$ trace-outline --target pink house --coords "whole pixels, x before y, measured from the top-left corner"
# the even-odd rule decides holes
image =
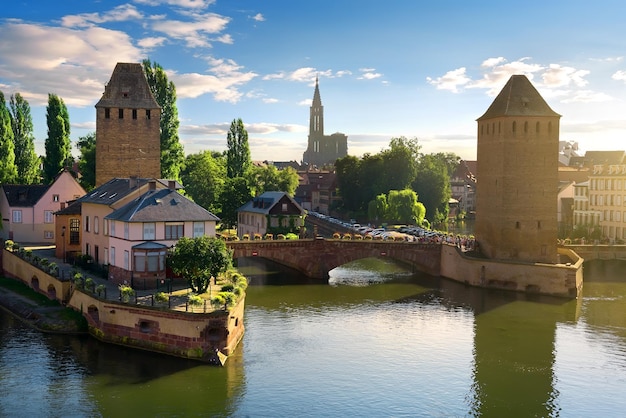
[[[2,216],[2,229],[0,233],[0,238],[9,239],[19,243],[26,243],[55,244],[55,220],[54,213],[65,207],[68,201],[74,200],[84,195],[85,191],[68,171],[62,171],[50,185],[1,185],[2,193],[0,193],[0,212]]]
[[[95,263],[108,266],[109,280],[119,284],[141,281],[143,286],[153,286],[156,281],[166,278],[165,259],[168,249],[174,245],[180,237],[215,236],[218,218],[214,215],[182,195],[176,190],[182,188],[177,182],[169,180],[126,178],[115,178],[95,189],[77,201],[80,206],[80,230],[81,252],[91,257]]]

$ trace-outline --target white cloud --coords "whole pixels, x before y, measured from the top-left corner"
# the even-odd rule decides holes
[[[108,22],[117,22],[131,20],[133,19],[138,20],[143,18],[143,14],[136,9],[133,5],[126,4],[118,6],[111,10],[102,14],[98,13],[87,13],[75,15],[69,15],[65,16],[60,20],[63,27],[86,27]]]
[[[167,40],[167,38],[163,37],[145,37],[147,38],[140,39],[137,43],[139,46],[145,49],[152,49],[163,45]]]
[[[33,105],[46,105],[48,93],[54,93],[62,97],[67,105],[84,106],[91,105],[99,98],[116,62],[138,62],[142,57],[142,51],[133,45],[132,40],[126,33],[93,26],[79,29],[30,24],[18,22],[11,22],[0,25],[0,54],[2,61],[0,68],[0,79],[10,80],[10,90],[20,92]]]
[[[135,3],[147,5],[152,6],[156,6],[164,4],[186,8],[195,9],[202,9],[206,8],[210,5],[215,3],[215,0],[134,0]]]
[[[383,75],[375,72],[375,68],[362,68],[358,70],[362,72],[361,76],[357,77],[357,79],[363,79],[370,80],[374,79],[379,78]]]
[[[611,78],[613,79],[613,80],[626,82],[626,71],[624,70],[619,70],[613,74]]]
[[[580,91],[571,92],[568,97],[562,100],[562,103],[574,103],[578,102],[580,103],[601,102],[605,102],[615,100],[607,94],[600,92],[596,92],[588,90],[582,90]]]
[[[264,16],[260,13],[258,13],[250,18],[258,22],[260,22],[265,21],[265,20]]]
[[[435,78],[427,77],[427,82],[432,85],[441,90],[448,90],[455,93],[458,92],[458,87],[463,86],[470,82],[470,78],[466,76],[466,67],[462,67],[455,70],[449,71],[441,77]]]
[[[585,70],[577,70],[571,67],[564,67],[557,64],[550,64],[547,70],[542,75],[542,79],[545,86],[550,88],[557,87],[567,86],[572,83],[579,87],[585,86],[588,82],[582,78],[589,74],[589,71]]]
[[[265,103],[270,104],[278,103],[279,101],[278,99],[272,98],[264,98],[261,100]]]
[[[191,14],[192,21],[172,20],[155,20],[152,24],[152,29],[156,31],[161,32],[172,38],[185,41],[188,47],[211,47],[210,41],[215,41],[228,43],[232,43],[232,37],[223,35],[213,39],[206,37],[209,35],[214,35],[219,33],[225,29],[231,19],[217,14],[209,13],[205,14]]]

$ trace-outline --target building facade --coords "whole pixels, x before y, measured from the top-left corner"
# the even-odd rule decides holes
[[[485,113],[478,120],[476,220],[475,233],[482,252],[490,258],[528,262],[556,263],[558,259],[557,248],[557,214],[559,129],[560,115],[553,111],[526,77],[522,75],[513,75]]]
[[[152,94],[141,64],[135,63],[118,63],[115,68],[102,96],[96,106],[96,187],[116,177],[161,178],[160,161],[160,108]]]
[[[264,237],[266,233],[275,234],[285,234],[290,233],[301,234],[304,223],[304,219],[305,211],[296,201],[287,194],[283,192],[265,192],[259,196],[255,197],[250,201],[237,210],[238,214],[237,234],[240,239],[247,235],[251,240],[256,236]]]
[[[589,207],[588,224],[599,226],[601,231],[601,237],[611,243],[626,241],[626,164],[611,164],[609,165],[595,165],[589,180],[588,195]],[[581,223],[585,220],[580,219]]]
[[[36,243],[55,244],[55,213],[66,206],[67,202],[79,198],[86,192],[68,171],[62,171],[50,185],[2,185],[0,196],[0,211],[2,215],[2,227],[0,231],[0,238],[9,239],[19,243]]]
[[[303,164],[318,167],[333,165],[337,159],[347,156],[347,135],[338,132],[331,135],[324,135],[324,109],[320,97],[318,78],[316,82],[313,100],[310,110],[310,121],[307,150],[303,153]]]

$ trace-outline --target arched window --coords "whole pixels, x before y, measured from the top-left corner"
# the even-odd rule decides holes
[[[528,131],[528,123],[526,120],[524,123],[524,133],[527,133]]]
[[[514,121],[512,125],[512,132],[515,133],[516,131],[516,122]]]
[[[539,133],[540,131],[540,123],[538,122],[536,122],[536,133]]]

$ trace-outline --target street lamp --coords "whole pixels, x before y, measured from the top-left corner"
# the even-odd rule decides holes
[[[67,262],[66,261],[65,240],[65,236],[66,226],[62,226],[62,231],[61,235],[63,244],[63,263]]]

